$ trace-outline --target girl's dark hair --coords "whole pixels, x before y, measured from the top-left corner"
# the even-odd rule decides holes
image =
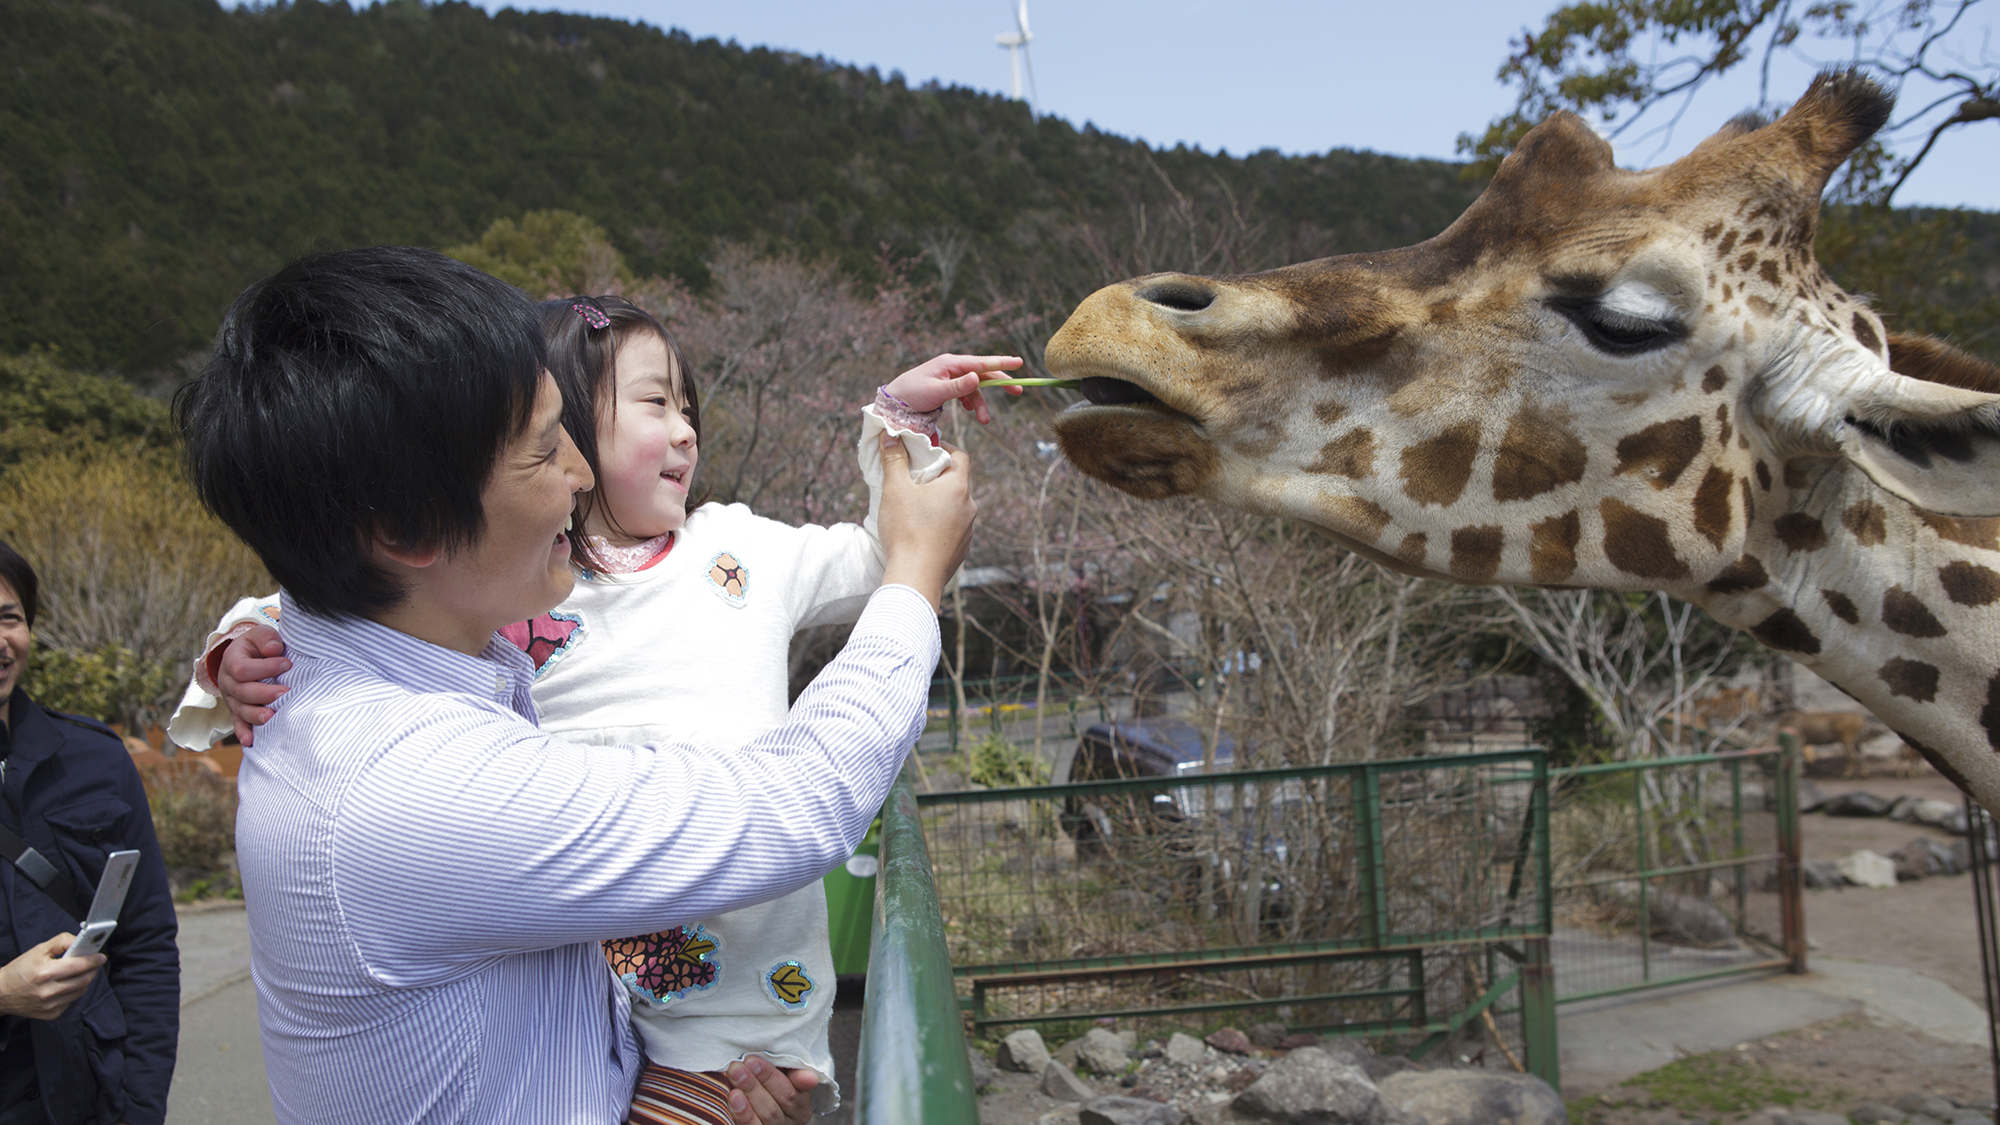
[[[34,625],[38,608],[38,577],[32,566],[5,541],[0,539],[0,580],[12,588],[21,605],[26,622],[31,629]],[[0,706],[5,706],[4,701],[0,701]]]
[[[546,344],[548,368],[564,396],[563,424],[596,477],[602,479],[597,436],[598,418],[615,416],[617,406],[615,364],[618,349],[636,333],[651,332],[663,342],[679,375],[685,410],[699,448],[701,433],[699,399],[689,366],[676,339],[658,319],[625,298],[607,295],[567,297],[540,302],[539,308]],[[576,495],[572,557],[583,570],[602,573],[605,568],[582,532],[586,519],[601,508],[606,524],[624,536],[638,538],[623,528],[599,488]],[[707,495],[690,490],[687,503],[689,513],[705,501]]]

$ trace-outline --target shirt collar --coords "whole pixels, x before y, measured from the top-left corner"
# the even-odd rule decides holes
[[[298,606],[281,588],[279,630],[291,655],[351,665],[371,672],[389,682],[415,692],[463,694],[489,700],[509,708],[532,723],[538,723],[538,716],[528,690],[534,679],[534,665],[527,655],[494,633],[477,658],[439,646],[365,618],[335,619],[314,614]]]

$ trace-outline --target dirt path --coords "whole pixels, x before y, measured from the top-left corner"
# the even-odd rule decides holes
[[[1943,982],[1984,1009],[1984,995],[1978,956],[1976,924],[1970,879],[1962,875],[1934,877],[1879,890],[1853,887],[1806,891],[1806,927],[1813,954],[1849,958],[1915,969]],[[1864,847],[1885,855],[1921,835],[1951,841],[1947,834],[1919,825],[1880,818],[1843,818],[1814,813],[1801,818],[1803,853],[1806,859],[1838,859]],[[1926,767],[1917,778],[1872,777],[1854,781],[1815,777],[1814,782],[1829,796],[1861,788],[1892,800],[1903,795],[1959,801],[1959,790]]]

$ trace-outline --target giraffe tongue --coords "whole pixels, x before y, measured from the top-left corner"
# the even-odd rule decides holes
[[[1080,389],[1087,400],[1094,405],[1107,405],[1149,403],[1159,402],[1156,396],[1136,384],[1127,381],[1101,376],[1090,376],[1084,378]]]

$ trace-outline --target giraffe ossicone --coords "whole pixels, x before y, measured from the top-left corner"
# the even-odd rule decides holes
[[[1239,277],[1160,274],[1111,285],[1086,299],[1048,345],[1051,372],[1083,381],[1086,398],[1055,423],[1065,456],[1087,473],[1142,498],[1191,495],[1315,524],[1348,548],[1404,572],[1463,582],[1669,591],[1812,668],[1860,700],[1990,810],[2000,811],[2000,393],[2000,370],[1934,340],[1890,335],[1864,301],[1840,290],[1813,258],[1820,196],[1831,173],[1887,120],[1893,98],[1857,72],[1827,72],[1777,121],[1737,120],[1673,164],[1641,172],[1616,168],[1609,145],[1576,116],[1559,112],[1526,135],[1479,199],[1442,234],[1412,247],[1325,259]]]

